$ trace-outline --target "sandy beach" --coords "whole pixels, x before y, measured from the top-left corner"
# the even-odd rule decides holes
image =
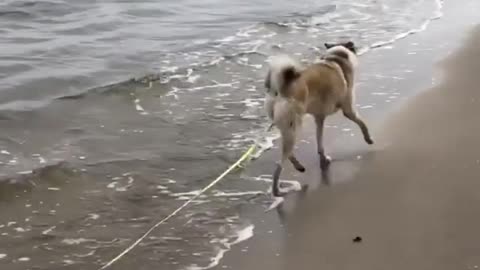
[[[478,118],[480,114],[480,79],[477,74],[480,69],[480,27],[471,27],[473,20],[458,6],[447,11],[444,21],[432,26],[432,32],[408,38],[391,49],[398,52],[396,60],[401,66],[413,58],[402,58],[402,54],[418,42],[426,44],[447,43],[442,49],[430,47],[430,53],[418,53],[418,59],[430,59],[418,64],[411,79],[398,88],[407,91],[420,88],[426,89],[408,98],[384,117],[378,115],[379,110],[365,114],[375,130],[376,145],[373,149],[363,145],[358,135],[354,140],[342,135],[329,142],[335,159],[328,177],[322,177],[317,169],[303,176],[293,173],[284,178],[299,180],[314,187],[303,193],[290,195],[283,206],[263,220],[257,228],[255,238],[236,248],[218,268],[239,269],[420,269],[476,269],[480,267],[480,181],[480,129]],[[317,161],[311,150],[313,131],[307,129],[306,143],[298,149],[300,160],[306,160],[306,168],[316,167]],[[379,59],[385,59],[396,53],[386,52]],[[434,87],[428,87],[428,80],[433,80]],[[338,117],[331,122],[345,121]]]

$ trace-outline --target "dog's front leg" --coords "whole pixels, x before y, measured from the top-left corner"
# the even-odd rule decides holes
[[[326,156],[325,151],[323,145],[323,133],[325,117],[323,116],[315,116],[316,125],[317,131],[316,129],[317,144],[317,148],[320,160],[320,166],[322,170],[326,170],[331,162],[331,158],[327,155]]]

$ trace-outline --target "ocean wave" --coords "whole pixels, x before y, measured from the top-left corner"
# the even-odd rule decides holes
[[[19,10],[2,10],[4,11],[0,11],[0,18],[7,19],[27,19],[33,17],[33,13],[32,15],[31,13]]]

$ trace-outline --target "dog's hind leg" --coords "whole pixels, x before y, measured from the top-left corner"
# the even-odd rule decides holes
[[[273,172],[272,179],[273,179],[272,186],[272,192],[273,196],[278,197],[284,196],[286,194],[280,191],[279,182],[280,175],[283,169],[283,167],[282,163],[277,163],[275,167],[274,174]]]
[[[348,99],[346,103],[342,105],[342,110],[345,117],[357,124],[360,128],[364,138],[367,144],[372,144],[374,143],[370,135],[368,127],[358,114],[353,108],[353,105],[351,99]]]
[[[325,151],[323,145],[323,132],[324,126],[325,116],[321,115],[323,116],[315,116],[316,126],[317,150],[319,155],[320,161],[320,166],[322,170],[323,170],[327,169],[331,161],[331,158],[325,154]]]
[[[280,191],[279,182],[280,175],[287,160],[290,160],[295,166],[295,162],[302,167],[303,167],[293,155],[292,153],[294,148],[295,142],[295,129],[289,129],[284,130],[280,130],[281,134],[282,152],[282,157],[280,161],[276,165],[274,172],[272,176],[272,191],[273,195],[277,197],[286,195]],[[292,157],[293,159],[295,161],[292,161]],[[295,167],[298,169],[300,168]]]

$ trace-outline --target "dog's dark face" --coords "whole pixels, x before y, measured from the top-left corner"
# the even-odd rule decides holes
[[[326,43],[324,44],[327,49],[329,49],[336,46],[342,46],[346,48],[355,54],[357,53],[357,50],[355,45],[354,42],[350,41],[346,42],[338,43]]]

